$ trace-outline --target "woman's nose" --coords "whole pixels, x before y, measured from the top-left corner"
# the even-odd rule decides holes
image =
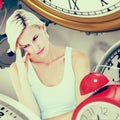
[[[38,49],[37,45],[33,44],[31,44],[32,47],[36,52]]]

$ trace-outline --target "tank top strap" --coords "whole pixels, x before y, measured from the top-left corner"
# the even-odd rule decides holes
[[[71,57],[72,53],[72,48],[70,47],[66,47],[65,54],[65,64],[68,70],[68,66],[71,66],[72,64],[72,55]]]
[[[68,85],[68,82],[70,82],[70,80],[71,80],[75,82],[75,76],[74,76],[73,65],[72,65],[72,48],[71,47],[67,47],[65,51],[65,71],[64,71],[64,74],[65,76],[64,76],[65,80]],[[70,78],[72,78],[70,79]]]

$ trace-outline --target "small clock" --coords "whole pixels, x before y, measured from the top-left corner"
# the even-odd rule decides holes
[[[48,19],[64,26],[78,30],[87,31],[106,31],[120,28],[120,1],[118,0],[91,0],[93,1],[85,0],[22,0],[24,3],[37,12],[44,17]]]
[[[96,69],[95,70],[96,72],[100,72],[107,76],[108,77],[110,82],[108,83],[111,84],[112,84],[116,81],[120,83],[120,41],[117,42],[109,48],[102,58],[101,59],[97,65]]]
[[[0,94],[0,119],[3,120],[39,120],[41,119],[30,110],[21,104],[17,102],[17,101],[9,97],[2,94]]]
[[[114,105],[107,102],[101,101],[97,101],[97,100],[95,101],[89,101],[90,103],[83,108],[79,108],[82,106],[80,106],[76,109],[79,109],[78,116],[72,119],[73,120],[119,120],[120,118],[120,107]]]
[[[107,81],[106,76],[100,73],[100,76],[98,72],[94,72],[94,73],[86,75],[83,79],[82,84],[80,84],[80,91],[82,88],[82,94],[90,93],[92,89],[93,90],[94,88],[94,93],[78,105],[74,111],[72,116],[72,120],[120,120],[120,97],[119,93],[120,89],[120,84],[114,84],[116,83],[109,85],[105,85]],[[98,83],[103,82],[101,81],[105,81],[104,84],[100,84],[104,86],[100,88],[99,89]],[[85,89],[85,86],[87,82],[88,85]],[[90,81],[92,80],[94,82],[89,82],[90,79]],[[96,88],[95,86],[96,83]]]

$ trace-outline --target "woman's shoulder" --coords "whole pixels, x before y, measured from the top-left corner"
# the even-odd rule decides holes
[[[61,53],[64,53],[66,48],[68,48],[72,49],[72,54],[71,52],[72,58],[72,60],[76,62],[76,61],[80,60],[78,61],[83,61],[88,60],[88,56],[85,54],[85,52],[79,50],[74,48],[70,47],[59,46],[58,48],[58,52],[60,49]]]
[[[79,50],[73,49],[72,52],[72,63],[75,68],[82,67],[88,67],[89,65],[89,59],[87,55],[86,53],[85,55],[85,52]]]
[[[77,77],[78,76],[77,78],[81,76],[80,75],[84,74],[85,72],[85,74],[88,73],[90,68],[89,67],[89,59],[87,55],[88,54],[86,54],[83,52],[79,50],[73,49],[72,52],[72,63],[74,71]],[[78,81],[79,83],[79,78]]]
[[[78,50],[73,48],[72,51],[72,56],[74,60],[79,60],[77,59],[83,60],[88,59],[87,54],[86,56],[85,52]]]

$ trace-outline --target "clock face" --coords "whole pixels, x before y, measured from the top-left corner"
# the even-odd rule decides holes
[[[13,107],[6,103],[2,101],[0,101],[0,119],[5,120],[28,120],[28,118],[23,114]]]
[[[94,0],[90,1],[86,0],[39,0],[39,2],[45,5],[50,8],[52,8],[52,9],[65,14],[68,15],[80,17],[97,17],[107,15],[115,12],[119,10],[120,8],[120,1],[118,0]]]
[[[104,102],[92,102],[86,105],[81,109],[79,111],[75,119],[76,120],[120,120],[120,108],[110,103]]]
[[[100,72],[106,75],[110,81],[109,83],[112,84],[116,82],[119,82],[120,84],[120,41],[119,41],[113,45],[104,55],[98,64],[95,70],[95,71]]]
[[[9,97],[2,94],[0,94],[0,120],[39,120],[41,119],[32,112],[24,106],[13,99]]]
[[[103,31],[112,30],[118,28],[119,28],[120,22],[119,18],[120,16],[120,0],[91,0],[93,1],[85,0],[21,0],[25,3],[31,8],[36,11],[41,15],[46,18],[54,22],[62,25],[68,27],[79,30],[88,31]]]

